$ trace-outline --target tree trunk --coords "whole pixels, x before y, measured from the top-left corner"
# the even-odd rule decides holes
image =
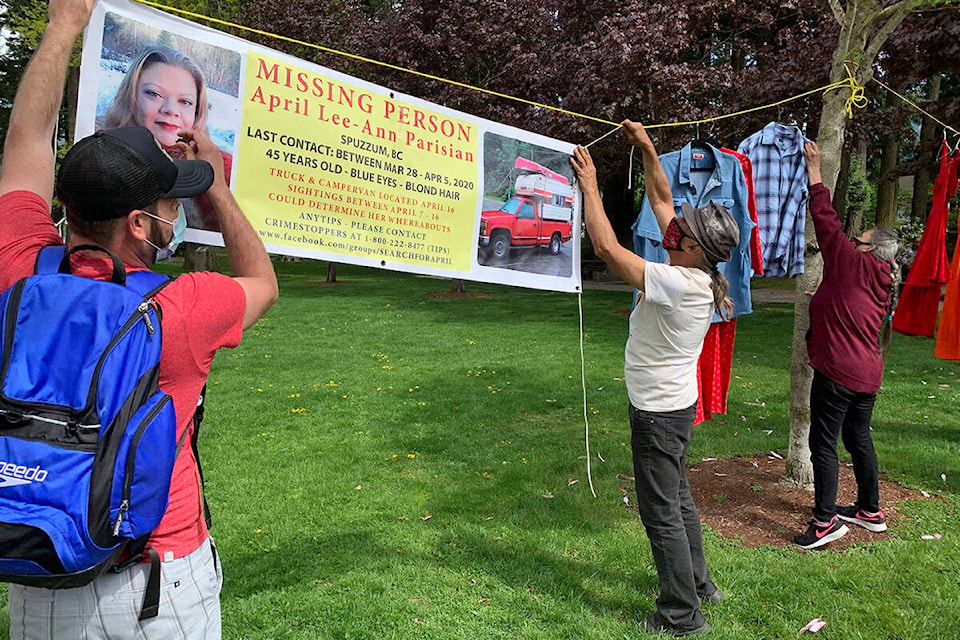
[[[864,210],[861,202],[856,205],[849,208],[846,214],[846,218],[844,226],[844,232],[849,237],[858,236],[863,230],[863,220]],[[866,168],[867,142],[865,138],[861,138],[857,141],[856,150],[857,162],[860,176],[866,176]],[[852,164],[848,169],[853,171]]]
[[[795,293],[795,318],[792,342],[790,411],[790,434],[784,474],[780,480],[787,484],[808,488],[812,487],[813,473],[808,442],[810,425],[810,393],[813,371],[809,365],[805,339],[809,324],[809,296],[806,292],[815,290],[822,271],[822,261],[811,217],[807,216],[805,223],[804,273],[797,277]],[[843,138],[847,115],[843,107],[849,91],[842,90],[825,93],[817,138],[822,157],[821,170],[824,183],[829,189],[834,187],[839,173]],[[835,63],[831,79],[836,80],[844,76],[842,62],[848,52],[838,50],[834,58],[839,61],[839,66]]]
[[[328,283],[336,283],[336,265],[332,262],[328,262],[327,268],[326,281]]]
[[[936,163],[929,161],[930,156],[936,157],[934,150],[939,150],[937,139],[937,125],[929,118],[923,115],[918,153],[919,158],[917,168],[914,174],[911,208],[911,220],[923,220],[928,215],[930,207],[930,196],[929,191],[932,178],[931,166]],[[930,80],[930,89],[928,99],[931,103],[939,100],[942,77],[938,72]]]
[[[812,376],[804,337],[809,326],[809,297],[804,292],[813,290],[822,272],[822,260],[816,243],[812,221],[808,215],[805,226],[806,242],[804,274],[797,278],[795,301],[795,318],[791,364],[790,434],[783,482],[806,487],[812,485],[812,470],[808,441],[810,425],[810,391]],[[886,5],[882,10],[874,0],[848,0],[843,7],[838,1],[831,1],[831,8],[841,27],[830,73],[831,83],[846,78],[845,61],[851,69],[857,83],[862,86],[872,79],[872,65],[880,48],[892,32],[915,5],[904,1]],[[836,185],[847,115],[843,106],[851,90],[843,88],[827,92],[824,96],[817,138],[822,158],[821,169],[824,185],[831,189]]]
[[[850,182],[850,176],[851,150],[847,145],[843,145],[839,173],[836,187],[833,194],[832,204],[834,209],[844,219],[846,228],[846,221],[849,215],[846,205],[847,193]]]
[[[453,278],[452,281],[451,291],[455,293],[466,293],[465,285],[465,281],[462,279]]]
[[[614,171],[610,173],[605,181],[602,194],[604,209],[607,213],[614,230],[620,243],[624,246],[632,248],[633,244],[631,228],[636,219],[638,213],[633,207],[633,190],[627,188],[626,173],[626,166],[622,166],[623,171]]]
[[[76,128],[76,117],[78,104],[79,82],[79,77],[80,71],[79,67],[71,67],[68,71],[66,78],[65,94],[66,106],[65,124],[67,130],[61,133],[68,142],[72,142]]]
[[[215,248],[190,242],[184,243],[184,260],[182,268],[184,272],[209,271],[216,271],[217,269],[214,263],[216,260]]]
[[[882,152],[880,166],[880,177],[877,189],[877,202],[875,220],[875,225],[892,228],[897,216],[897,204],[899,189],[899,176],[895,173],[898,165],[900,130],[901,117],[899,111],[902,101],[894,93],[888,93],[887,100],[887,105],[896,109],[896,113],[893,118],[893,131],[884,135],[882,139]]]

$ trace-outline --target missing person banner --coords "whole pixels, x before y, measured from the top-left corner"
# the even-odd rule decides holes
[[[239,204],[271,253],[362,265],[436,276],[571,292],[580,290],[581,199],[568,160],[574,145],[484,120],[381,87],[129,1],[98,1],[84,39],[76,136],[81,138],[101,128],[137,124],[148,127],[163,147],[176,156],[176,132],[185,127],[206,131],[224,154],[224,172]],[[184,203],[188,221],[187,241],[223,245],[215,210],[203,195]]]

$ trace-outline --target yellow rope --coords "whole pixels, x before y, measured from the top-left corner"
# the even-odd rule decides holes
[[[841,81],[841,85],[847,85],[850,91],[850,95],[845,102],[844,107],[849,119],[853,118],[853,108],[865,108],[868,103],[865,93],[865,87],[857,83],[849,63],[845,62],[844,67],[847,74],[847,78]]]
[[[464,83],[315,44],[207,16],[186,10],[168,6],[151,0],[135,0],[136,2],[165,11],[176,13],[201,20],[318,50],[444,83],[572,116],[618,127],[619,123],[600,118],[529,100]],[[722,115],[695,120],[645,125],[646,129],[687,126],[713,122],[771,108],[818,93],[824,93],[847,86],[851,94],[847,99],[844,106],[849,118],[853,118],[853,109],[868,106],[864,86],[858,84],[849,66],[845,64],[847,78],[776,102]],[[960,132],[942,122],[914,103],[874,78],[875,82],[898,96],[903,100],[947,129],[956,133]]]
[[[902,100],[910,105],[925,115],[938,124],[951,131],[956,134],[960,134],[960,131],[946,124],[907,98],[880,81],[874,78],[874,81],[879,85],[897,96]]]
[[[225,21],[185,10],[167,6],[150,0],[135,0],[136,2],[166,11],[174,12],[221,25],[312,48],[328,53],[338,55],[441,82],[537,107],[614,126],[619,124],[607,120],[524,99],[433,75],[350,53],[344,52],[319,45]]]
[[[750,113],[774,107],[817,93],[824,92],[844,86],[848,81],[839,81],[834,83],[773,103],[752,108],[736,112],[698,120],[666,123],[647,125],[643,125],[646,130],[657,128],[683,126],[693,125],[717,121]]]

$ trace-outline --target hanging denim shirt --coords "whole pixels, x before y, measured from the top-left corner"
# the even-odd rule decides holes
[[[725,207],[737,222],[740,232],[739,245],[733,250],[731,260],[718,264],[718,269],[730,283],[729,296],[733,303],[733,310],[729,319],[752,312],[750,292],[751,263],[750,258],[750,236],[755,223],[751,220],[747,207],[747,187],[741,164],[734,156],[722,153],[712,146],[700,143],[691,143],[681,150],[661,155],[659,159],[669,181],[677,215],[681,215],[681,204],[685,202],[695,207],[705,206],[712,201]],[[645,194],[639,216],[632,228],[635,253],[648,261],[662,263],[668,259],[667,251],[661,246],[662,234],[654,213]],[[715,313],[713,322],[721,321],[720,316]]]
[[[804,228],[806,205],[809,193],[803,146],[807,140],[798,128],[771,122],[760,131],[750,136],[739,145],[738,152],[748,156],[753,166],[753,176],[761,244],[763,249],[764,277],[794,276],[804,272]]]

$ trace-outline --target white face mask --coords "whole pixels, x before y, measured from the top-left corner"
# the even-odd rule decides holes
[[[141,212],[152,218],[163,222],[169,224],[173,227],[173,234],[167,246],[162,248],[157,246],[145,237],[146,242],[157,251],[156,260],[164,260],[172,257],[175,251],[183,239],[187,225],[183,204],[178,202],[178,214],[174,221],[172,222],[146,211]]]

